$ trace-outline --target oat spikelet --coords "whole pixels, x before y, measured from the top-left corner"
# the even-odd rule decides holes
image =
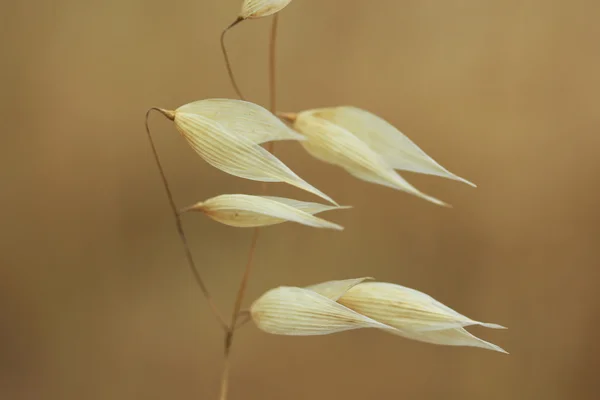
[[[335,209],[341,209],[349,207],[336,207],[277,197],[268,197],[239,194],[228,194],[214,197],[185,208],[183,211],[194,211],[201,212],[213,219],[227,225],[237,227],[251,227],[268,226],[289,221],[317,228],[324,228],[342,231],[343,227],[312,215],[320,212]]]
[[[308,289],[293,287],[281,287],[270,290],[253,303],[250,310],[252,319],[259,328],[267,333],[283,335],[323,335],[355,329],[372,327],[381,328],[389,328],[384,325],[351,310],[328,298]]]
[[[464,326],[479,325],[490,328],[501,329],[501,325],[478,322],[458,313],[424,293],[398,285],[379,282],[370,282],[371,278],[351,279],[325,282],[304,288],[281,287],[270,291],[261,297],[252,305],[251,315],[259,328],[269,333],[304,335],[317,335],[333,333],[345,330],[363,328],[376,328],[409,339],[441,345],[478,347],[506,353],[500,347],[482,340],[465,330]]]
[[[289,127],[265,108],[251,102],[231,99],[216,98],[214,99],[205,99],[187,104],[179,108],[177,112],[183,112],[201,115],[219,123],[233,134],[245,137],[256,144],[261,144],[272,141],[291,140],[301,141],[307,139]]]
[[[292,0],[246,0],[243,2],[242,9],[240,14],[240,18],[245,19],[252,19],[265,17],[276,13],[280,11],[288,5]]]
[[[337,301],[356,311],[370,316],[379,321],[402,330],[410,325],[410,331],[431,331],[477,325],[498,329],[504,328],[495,324],[488,324],[473,320],[457,312],[424,293],[400,285],[381,282],[365,282],[353,286]]]
[[[471,186],[476,187],[473,183],[447,170],[428,155],[410,139],[395,127],[380,117],[365,110],[351,106],[341,106],[339,107],[324,108],[317,110],[320,116],[350,131],[377,153],[394,169],[439,176],[463,182]]]
[[[376,153],[365,143],[348,130],[321,117],[318,110],[309,110],[297,114],[293,127],[308,139],[299,143],[314,157],[328,163],[341,167],[354,176],[360,179],[410,193],[436,204],[446,206],[447,204],[433,197],[423,193],[410,184],[388,165],[383,158]]]
[[[191,146],[206,162],[219,169],[232,175],[251,180],[267,182],[284,182],[312,193],[336,205],[334,200],[302,179],[277,158],[252,140],[246,137],[241,126],[243,122],[234,122],[239,119],[241,103],[235,112],[226,112],[216,119],[199,114],[195,110],[199,105],[185,105],[174,111],[159,110],[174,121],[175,125],[178,130]],[[224,123],[218,121],[224,118],[229,118],[230,122]],[[256,112],[256,108],[250,106],[246,105],[251,112]],[[263,119],[267,119],[267,114],[259,113]],[[270,119],[278,119],[273,115],[269,113]],[[260,134],[254,137],[264,137],[268,134]],[[274,122],[274,130],[279,129]],[[227,128],[228,124],[234,127]],[[249,126],[255,126],[251,122]],[[280,135],[275,132],[274,136]]]

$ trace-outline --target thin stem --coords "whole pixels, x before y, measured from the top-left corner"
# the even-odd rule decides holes
[[[252,268],[254,255],[260,232],[259,228],[254,228],[249,255],[236,298],[233,312],[230,327],[225,336],[224,365],[222,375],[220,400],[226,400],[228,391],[230,368],[230,354],[238,317],[240,313],[241,306],[247,286]]]
[[[259,237],[260,237],[260,229],[255,227],[253,234],[250,248],[248,258],[237,295],[230,325],[230,331],[225,343],[226,353],[230,351],[238,317],[239,317],[243,299],[246,291],[248,282],[251,274],[253,264],[253,260]]]
[[[196,281],[208,303],[212,311],[222,328],[226,331],[229,329],[224,319],[221,315],[199,273],[193,259],[185,233],[183,229],[182,223],[174,201],[173,196],[171,191],[155,145],[151,135],[148,122],[148,118],[151,111],[155,110],[170,118],[169,112],[156,108],[150,108],[146,114],[146,119],[145,124],[148,137],[157,166],[159,170],[166,193],[170,204],[178,233],[181,241],[183,245],[187,261]]]
[[[229,357],[225,357],[223,371],[221,381],[221,389],[219,399],[222,400],[227,400],[228,393],[229,379],[230,364]]]
[[[238,17],[235,21],[226,28],[223,31],[220,38],[221,47],[224,59],[228,73],[230,81],[237,95],[241,100],[245,100],[245,99],[236,81],[232,68],[228,55],[225,44],[225,34],[232,28],[244,20],[242,17]]]
[[[276,81],[276,50],[278,26],[279,14],[275,14],[272,19],[272,21],[269,44],[269,98],[270,110],[274,115],[276,112],[276,102],[277,98]],[[275,142],[271,141],[266,145],[266,149],[273,154],[275,150]],[[266,182],[263,182],[262,187],[263,192],[266,192]]]
[[[270,37],[269,54],[269,87],[270,109],[273,114],[276,110],[276,102],[277,98],[276,87],[276,53],[277,37],[279,14],[275,14],[273,17],[272,22]]]
[[[230,354],[234,336],[237,327],[238,318],[242,315],[246,318],[240,323],[239,328],[249,319],[249,313],[244,313],[240,311],[252,269],[254,256],[260,234],[260,228],[254,228],[249,254],[245,269],[236,298],[230,326],[225,338],[224,367],[222,375],[220,400],[227,400],[229,382],[230,366]],[[269,82],[270,104],[270,110],[274,115],[276,111],[276,40],[278,24],[278,14],[274,14],[272,21],[272,26],[270,34],[269,59]],[[274,152],[274,142],[271,142],[266,145],[269,152]],[[262,188],[263,193],[266,192],[266,184],[264,182]],[[236,88],[236,84],[232,78],[232,82]],[[243,99],[239,92],[238,90],[238,95]],[[230,71],[230,77],[232,76]]]

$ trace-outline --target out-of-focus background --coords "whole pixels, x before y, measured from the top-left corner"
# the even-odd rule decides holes
[[[293,111],[322,106],[350,104],[365,108],[391,121],[445,167],[479,184],[478,189],[440,178],[404,174],[417,187],[454,205],[452,209],[441,208],[404,193],[358,181],[339,169],[314,160],[296,143],[277,144],[277,156],[307,180],[353,210],[326,215],[347,228],[343,233],[317,230],[289,223],[263,230],[246,304],[277,285],[299,285],[367,275],[419,289],[472,318],[507,325],[508,331],[471,330],[510,351],[508,356],[480,349],[433,346],[367,330],[310,338],[269,336],[250,324],[241,330],[234,346],[230,399],[596,399],[598,365],[600,218],[599,104],[600,96],[600,3],[593,0],[554,1],[406,0],[369,1],[296,0],[281,14],[279,44],[279,110]],[[241,0],[114,0],[100,2],[40,1],[3,3],[0,7],[2,105],[0,270],[0,399],[216,399],[222,360],[222,336],[188,270],[143,127],[145,110],[152,106],[172,108],[197,99],[234,96],[225,71],[218,41],[221,30],[236,18]],[[229,314],[250,242],[251,230],[229,228],[199,215],[187,215],[184,220],[198,265],[219,306]],[[153,115],[151,125],[179,206],[224,193],[259,193],[260,184],[231,177],[207,165],[187,147],[168,120]],[[239,24],[226,38],[242,91],[254,102],[267,103],[267,43],[270,21],[266,19]],[[310,195],[282,184],[269,185],[270,193],[314,201]]]

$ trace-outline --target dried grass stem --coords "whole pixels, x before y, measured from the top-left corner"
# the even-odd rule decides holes
[[[241,310],[243,300],[251,273],[252,269],[254,256],[260,234],[260,228],[255,228],[253,232],[248,258],[236,298],[230,326],[225,338],[224,359],[224,366],[221,383],[221,389],[220,400],[227,400],[229,382],[230,362],[229,358],[237,324],[239,316],[243,314]],[[278,14],[275,14],[272,19],[272,27],[270,33],[269,58],[269,83],[270,105],[270,110],[274,115],[276,111],[276,39],[278,28]],[[235,81],[225,48],[223,39],[226,31],[241,21],[239,19],[223,32],[221,38],[221,43],[231,81],[239,97],[244,100]],[[267,143],[267,150],[272,153],[274,152],[274,142]],[[266,192],[266,183],[262,184],[262,193]],[[246,321],[242,321],[241,326]]]
[[[169,118],[169,114],[164,110],[157,108],[152,108],[147,111],[146,116],[145,125],[148,138],[157,166],[161,176],[162,180],[172,211],[178,233],[185,252],[186,259],[196,281],[208,303],[210,308],[224,331],[228,331],[229,329],[225,321],[213,300],[208,289],[200,275],[194,261],[182,224],[181,219],[176,206],[163,168],[154,142],[149,127],[148,120],[150,112],[157,111]]]
[[[244,20],[242,17],[238,17],[237,19],[221,32],[220,41],[222,51],[230,81],[237,95],[241,100],[246,100],[242,93],[236,81],[231,64],[229,58],[225,43],[225,36],[228,31],[235,26]]]

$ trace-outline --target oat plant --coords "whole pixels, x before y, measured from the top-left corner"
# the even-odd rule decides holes
[[[276,108],[276,40],[279,14],[292,0],[244,0],[239,16],[221,33],[221,46],[229,78],[239,99],[204,99],[180,106],[174,110],[153,107],[146,115],[146,128],[151,146],[165,189],[188,264],[224,335],[224,364],[220,393],[220,400],[228,399],[230,356],[235,335],[239,327],[251,319],[260,330],[270,334],[303,336],[328,334],[362,328],[373,328],[406,338],[439,345],[470,346],[505,352],[499,347],[478,338],[467,331],[465,327],[479,325],[491,328],[503,328],[499,325],[476,321],[457,312],[422,292],[391,283],[377,282],[368,277],[324,282],[307,287],[282,286],[269,290],[253,302],[247,311],[242,308],[261,228],[286,222],[293,222],[311,227],[341,231],[342,227],[317,215],[323,212],[348,209],[300,177],[274,155],[274,143],[281,140],[296,141],[312,156],[323,162],[341,167],[356,178],[412,194],[440,206],[448,206],[444,202],[420,191],[403,178],[397,171],[408,171],[439,176],[474,185],[444,168],[390,123],[368,111],[346,105],[292,112],[279,112]],[[226,173],[242,178],[263,182],[261,195],[239,194],[223,194],[183,207],[176,206],[148,126],[148,115],[153,109],[172,121],[181,136],[197,154],[209,164]],[[250,249],[231,315],[226,319],[214,302],[194,262],[181,220],[182,214],[201,213],[218,222],[237,228],[253,228]],[[245,21],[270,16],[272,21],[269,44],[269,109],[245,100],[235,78],[225,45],[225,36],[229,29]],[[265,195],[267,182],[283,182],[313,194],[321,202],[310,202]]]

